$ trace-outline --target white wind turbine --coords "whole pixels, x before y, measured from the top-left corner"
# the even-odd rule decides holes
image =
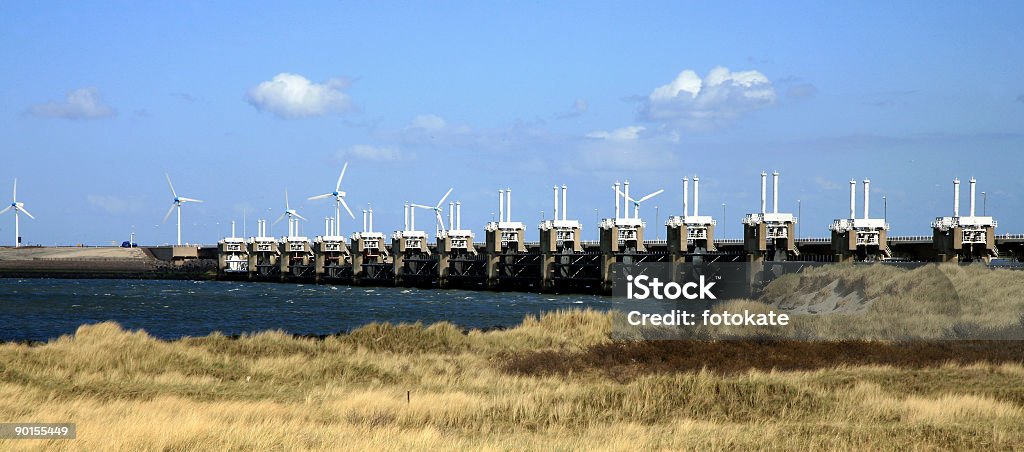
[[[637,200],[635,200],[624,193],[620,190],[617,192],[622,196],[628,201],[633,203],[634,209],[634,218],[639,218],[639,208],[640,204],[664,192],[664,189],[660,189]],[[627,218],[628,216],[628,207],[627,209]]]
[[[418,204],[410,204],[410,206],[434,211],[435,215],[437,228],[436,229],[437,233],[446,232],[446,229],[441,214],[442,210],[442,205],[453,190],[453,188],[450,188],[435,206],[430,206]]]
[[[342,169],[333,192],[315,196],[309,197],[308,200],[317,200],[321,199],[334,198],[336,202],[336,208],[335,225],[333,233],[336,236],[340,236],[340,208],[343,206],[350,216],[354,221],[355,217],[345,200],[346,192],[340,190],[340,186],[347,169],[347,161]]]
[[[285,189],[285,194],[286,208],[284,212],[273,224],[275,225],[287,217],[288,219],[288,237],[292,237],[297,235],[297,229],[293,223],[294,217],[304,221],[308,221],[305,217],[301,216],[295,209],[291,209],[290,206],[289,198],[287,189]]]
[[[24,209],[24,203],[18,202],[17,199],[17,179],[14,180],[14,185],[12,201],[5,209],[0,210],[0,214],[6,213],[8,211],[13,210],[15,218],[15,247],[20,247],[20,222],[19,213],[23,213],[32,219],[36,219],[28,211]]]
[[[188,202],[202,203],[202,200],[178,196],[169,177],[165,172],[165,176],[174,197],[172,205],[164,217],[163,222],[165,223],[176,208],[177,210],[177,245],[181,246],[181,204]]]

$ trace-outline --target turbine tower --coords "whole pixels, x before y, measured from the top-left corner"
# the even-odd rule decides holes
[[[347,169],[347,161],[342,169],[333,192],[315,196],[309,197],[308,200],[317,200],[321,199],[334,198],[336,202],[336,211],[334,227],[332,233],[335,236],[340,236],[340,209],[342,205],[354,221],[355,217],[345,200],[346,192],[340,190],[340,186]]]
[[[14,182],[12,201],[5,209],[0,210],[0,214],[6,213],[8,211],[13,210],[15,219],[15,247],[20,247],[20,222],[19,213],[23,213],[32,219],[36,219],[28,211],[24,209],[24,203],[18,202],[17,199],[17,178]]]
[[[438,235],[443,232],[447,232],[441,213],[443,204],[454,188],[449,188],[449,189],[435,206],[430,206],[418,204],[410,204],[411,207],[420,208],[434,211],[436,222],[436,232]]]
[[[202,200],[195,199],[186,197],[178,196],[174,188],[169,175],[165,173],[166,178],[173,196],[172,205],[164,217],[163,222],[165,223],[176,208],[177,210],[177,245],[181,246],[181,208],[182,204],[189,202],[202,203]]]
[[[297,235],[297,229],[293,221],[295,217],[307,222],[308,220],[302,216],[294,209],[290,208],[289,198],[287,189],[285,189],[285,194],[286,208],[284,212],[274,223],[275,225],[287,217],[288,219],[288,238]]]

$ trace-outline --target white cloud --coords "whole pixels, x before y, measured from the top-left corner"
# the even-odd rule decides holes
[[[640,133],[646,130],[646,128],[642,126],[628,126],[610,131],[595,131],[587,134],[586,137],[596,139],[600,139],[616,141],[628,141],[638,139]]]
[[[431,114],[422,114],[413,118],[407,127],[396,132],[400,141],[407,145],[440,144],[458,146],[468,145],[474,143],[478,144],[483,139],[483,135],[474,131],[469,125],[452,123],[437,115]]]
[[[425,131],[434,132],[444,130],[448,123],[442,118],[436,115],[430,114],[425,115],[417,115],[411,122],[410,127],[412,128],[421,129]]]
[[[701,78],[692,70],[684,70],[670,83],[657,88],[653,91],[649,97],[653,101],[665,101],[673,99],[683,93],[687,94],[691,99],[697,97],[701,90],[702,84]]]
[[[692,70],[684,70],[670,83],[656,88],[643,101],[641,117],[647,120],[671,123],[694,128],[702,128],[733,120],[745,113],[773,104],[776,99],[775,89],[771,81],[763,74],[757,71],[730,72],[726,67],[715,67],[703,79]]]
[[[819,175],[814,178],[815,183],[821,190],[834,190],[840,188],[840,185],[824,177],[824,176]]]
[[[349,84],[346,79],[331,79],[317,85],[299,74],[281,73],[269,81],[265,81],[249,90],[246,100],[257,109],[270,112],[281,118],[290,119],[321,116],[343,112],[351,108],[350,96],[343,91]]]
[[[116,111],[104,103],[98,89],[94,87],[87,87],[74,90],[68,93],[64,102],[52,102],[31,106],[28,112],[33,115],[41,117],[73,119],[95,119],[116,116]]]
[[[381,162],[394,161],[399,159],[403,156],[397,149],[389,147],[381,147],[362,144],[358,144],[350,147],[339,152],[339,157],[346,158],[353,158]]]

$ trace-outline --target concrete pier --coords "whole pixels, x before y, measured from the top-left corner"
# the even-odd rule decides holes
[[[976,179],[970,178],[970,204],[969,215],[963,217],[960,213],[960,179],[954,179],[953,184],[954,191],[953,216],[943,217],[937,217],[932,223],[934,247],[938,255],[937,260],[947,262],[966,262],[981,261],[988,262],[999,255],[999,251],[996,245],[995,230],[998,224],[994,218],[989,216],[976,216]]]
[[[586,252],[581,238],[582,224],[577,220],[568,220],[567,192],[568,186],[554,187],[554,214],[552,220],[542,221],[539,226],[540,278],[543,291],[584,290],[597,286],[600,282],[600,252]]]
[[[869,262],[878,261],[889,258],[892,254],[888,244],[888,234],[889,226],[884,219],[870,218],[870,180],[866,178],[863,182],[863,217],[857,218],[856,214],[856,180],[850,180],[850,218],[835,219],[830,226],[832,247],[837,262]]]
[[[437,280],[437,258],[428,245],[426,234],[421,231],[399,231],[392,236],[391,251],[394,280],[394,284],[400,286],[432,286]]]
[[[800,252],[796,245],[796,240],[795,226],[798,220],[792,213],[779,213],[779,172],[773,172],[773,208],[771,212],[767,212],[766,183],[767,173],[761,172],[761,211],[749,214],[743,219],[744,246],[749,262],[780,261],[794,260],[799,257]]]

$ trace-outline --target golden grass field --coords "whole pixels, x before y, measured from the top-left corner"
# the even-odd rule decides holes
[[[76,333],[41,345],[0,344],[0,422],[77,422],[77,440],[0,440],[0,450],[317,450],[342,449],[624,450],[733,449],[929,450],[948,449],[1018,450],[1024,442],[1024,348],[1019,341],[927,342],[903,343],[870,342],[702,341],[611,342],[611,314],[592,311],[564,311],[526,319],[517,327],[503,331],[465,332],[450,324],[420,325],[369,324],[349,334],[317,339],[267,332],[233,339],[219,334],[165,342],[111,323],[81,326]]]

